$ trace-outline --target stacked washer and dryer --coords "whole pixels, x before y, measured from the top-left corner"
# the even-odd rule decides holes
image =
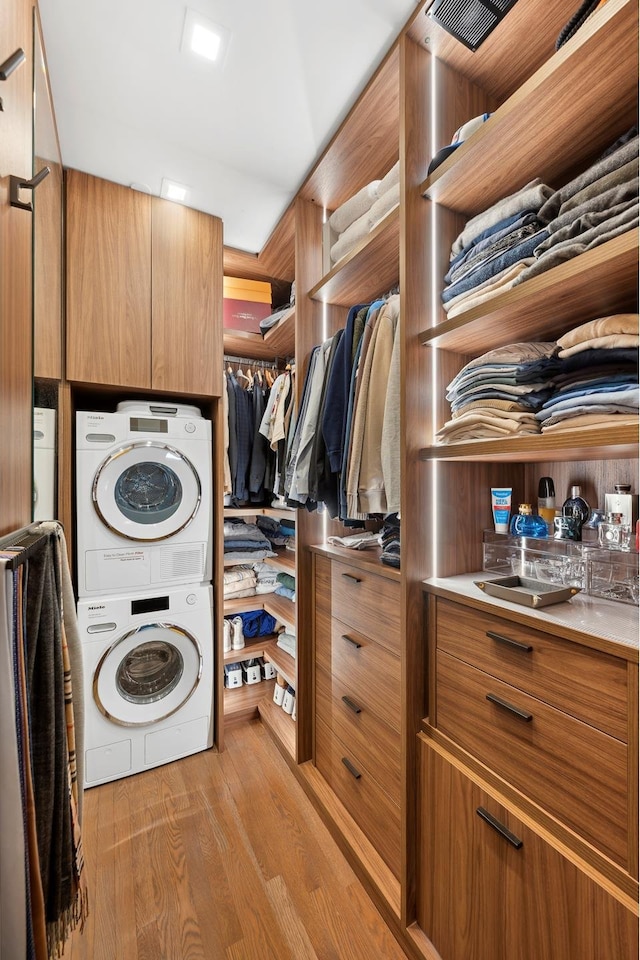
[[[129,400],[118,405],[115,413],[78,412],[76,416],[76,453],[78,621],[83,651],[85,699],[85,787],[128,776],[211,747],[213,738],[214,638],[212,608],[212,426],[195,406]]]

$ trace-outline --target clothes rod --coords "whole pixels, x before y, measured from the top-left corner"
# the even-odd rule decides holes
[[[276,357],[272,360],[269,360],[232,356],[224,354],[224,362],[227,363],[239,364],[247,366],[258,366],[264,368],[275,368],[279,366],[284,362],[283,358]]]
[[[39,525],[32,524],[0,539],[0,553],[9,552],[13,555],[6,559],[6,566],[13,571],[23,564],[33,555],[46,545],[51,532],[42,531]]]

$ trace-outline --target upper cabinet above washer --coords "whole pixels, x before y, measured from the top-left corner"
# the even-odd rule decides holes
[[[71,169],[67,173],[67,377],[70,381],[142,388],[208,396],[219,396],[221,388],[222,268],[222,222],[217,218]]]

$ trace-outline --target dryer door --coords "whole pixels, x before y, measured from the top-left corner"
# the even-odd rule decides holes
[[[181,627],[166,623],[153,623],[144,625],[125,634],[108,648],[98,663],[93,680],[93,696],[98,707],[105,716],[112,721],[125,726],[151,725],[170,716],[181,708],[195,691],[201,678],[203,662],[200,646],[195,638]]]
[[[94,478],[92,495],[94,507],[102,522],[111,530],[128,539],[136,541],[157,541],[171,537],[188,525],[198,511],[201,499],[201,486],[199,476],[190,461],[178,450],[168,445],[153,441],[140,441],[121,448],[110,455],[99,467]]]

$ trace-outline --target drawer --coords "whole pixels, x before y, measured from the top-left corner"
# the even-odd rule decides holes
[[[319,721],[316,725],[316,766],[338,798],[397,878],[400,878],[401,850],[401,834],[400,809],[377,783],[374,778],[356,758],[353,752],[334,736],[326,725]],[[350,765],[350,770],[344,761]]]
[[[400,651],[400,584],[396,582],[342,562],[332,561],[331,568],[331,616],[339,619],[351,628],[364,634],[399,655]]]
[[[538,698],[620,740],[627,742],[627,664],[625,660],[563,639],[549,636],[527,627],[456,603],[437,599],[437,647]]]
[[[377,782],[396,803],[400,805],[401,765],[401,741],[399,731],[393,730],[352,693],[350,689],[322,669],[317,669],[316,674],[316,718],[321,720],[339,740],[349,745],[358,762],[368,769]]]
[[[385,648],[337,620],[333,620],[326,630],[320,631],[316,637],[316,664],[337,679],[351,695],[370,711],[378,716],[395,731],[400,732],[401,699],[400,695],[401,677],[401,665],[399,657],[393,655]]]
[[[483,763],[625,868],[628,860],[627,805],[627,749],[624,744],[499,680],[439,650],[437,658],[437,728]],[[487,695],[498,698],[523,713],[524,717],[488,699]]]

